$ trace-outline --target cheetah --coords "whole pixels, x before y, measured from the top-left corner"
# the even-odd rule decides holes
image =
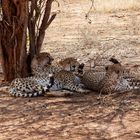
[[[128,91],[134,89],[138,89],[139,84],[138,80],[134,80],[137,79],[132,73],[131,70],[127,69],[123,66],[115,59],[111,58],[110,61],[113,62],[113,65],[108,66],[104,69],[106,69],[106,71],[100,71],[96,72],[91,70],[86,71],[81,77],[80,75],[81,83],[84,84],[85,88],[95,91],[101,92],[101,88],[103,93],[110,93],[114,90],[115,91]],[[109,88],[111,89],[107,89],[107,87]]]
[[[91,91],[82,88],[81,85],[77,84],[76,77],[72,72],[64,70],[62,70],[58,72],[51,76],[49,75],[48,77],[44,76],[45,77],[39,76],[35,76],[24,78],[17,78],[13,80],[8,91],[10,94],[11,95],[17,97],[32,97],[41,96],[45,94],[45,91],[59,91],[68,90],[72,92],[85,93],[89,92]]]
[[[72,91],[77,91],[77,92],[81,90],[81,92],[84,91],[77,86],[78,81],[78,77],[77,77],[72,73],[65,70],[67,72],[63,72],[63,71],[64,70],[59,67],[54,67],[51,65],[47,64],[47,68],[45,63],[45,66],[39,66],[44,64],[39,64],[38,69],[38,70],[35,75],[30,77],[24,78],[17,78],[14,80],[12,82],[9,89],[9,93],[14,96],[27,97],[31,97],[35,96],[44,95],[45,91],[47,90],[53,85],[52,89],[56,88],[55,86],[56,84],[52,84],[54,83],[60,83],[59,87],[62,86],[61,90],[62,89],[69,89]],[[80,64],[75,61],[77,60],[72,60],[69,62],[74,62],[73,65],[76,64]],[[49,76],[51,74],[55,74],[55,78],[53,78]],[[81,71],[82,67],[83,66],[79,65],[81,67],[78,67]],[[55,82],[52,82],[51,81],[51,79],[55,79]],[[68,62],[66,60],[66,63],[68,63]],[[45,61],[44,59],[43,63]],[[62,78],[62,79],[60,78],[61,76]]]
[[[98,91],[99,87],[99,82],[102,81],[105,76],[106,72],[104,67],[103,69],[101,66],[101,70],[99,67],[98,70],[87,70],[83,72],[84,66],[85,65],[83,65],[80,71],[82,71],[82,72],[77,74],[77,77],[81,78],[80,79],[81,85],[82,83],[85,87],[86,88],[94,91]],[[118,65],[119,65],[117,62],[117,60],[113,58],[110,59],[110,60],[113,64]]]
[[[124,71],[126,70],[124,69],[123,68],[120,64],[118,64],[114,65],[116,64],[108,66],[106,68],[106,73],[104,77],[99,83],[99,89],[100,93],[103,93],[110,94],[114,92],[124,92],[134,90],[140,89],[140,79],[136,79],[136,77],[128,77],[128,74],[125,75]]]
[[[34,56],[31,63],[32,67],[35,65],[42,64],[42,65],[51,64],[54,59],[50,54],[51,53],[43,52],[39,54]]]
[[[54,78],[53,83],[51,83],[52,86],[50,87],[50,91],[64,90],[67,90],[75,92],[84,93],[90,92],[91,91],[82,88],[80,84],[77,83],[77,81],[76,77],[72,72],[64,70],[63,70],[59,71],[60,72],[54,74],[53,77]]]
[[[43,66],[44,68],[44,66],[49,64],[50,65],[54,59],[50,54],[46,52],[43,52],[38,55],[35,55],[32,60],[31,63],[32,76],[33,75],[37,75],[37,73],[40,73],[42,69]]]
[[[106,73],[107,72],[96,72],[89,70],[85,72],[84,73],[82,76],[80,75],[81,76],[77,75],[80,77],[81,85],[82,83],[85,87],[86,88],[94,91],[98,91],[99,87],[99,82],[102,81]]]
[[[52,80],[51,82],[52,77],[51,76],[45,77],[47,76],[42,77],[44,76],[34,76],[30,77],[22,78],[17,78],[12,81],[9,88],[8,89],[8,93],[9,91],[10,95],[18,97],[33,97],[37,96],[44,95],[45,91],[48,91],[51,86]]]

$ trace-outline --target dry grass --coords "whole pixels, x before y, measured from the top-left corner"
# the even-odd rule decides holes
[[[136,0],[122,0],[124,1],[116,0],[94,0],[94,6],[97,11],[103,11],[95,13],[94,7],[90,12],[91,0],[81,0],[80,2],[77,0],[61,0],[66,2],[61,4],[61,11],[46,32],[46,38],[42,47],[42,51],[46,51],[51,53],[54,58],[63,58],[72,56],[78,58],[83,62],[87,62],[89,59],[93,59],[97,55],[101,53],[105,50],[110,50],[106,54],[106,56],[114,56],[117,58],[128,57],[135,57],[140,54],[139,44],[140,40],[140,30],[139,26],[140,22],[140,15],[138,11],[131,11],[132,9],[136,9],[136,7],[140,7],[140,3]],[[108,13],[109,11],[111,12],[115,11],[116,8],[116,13]],[[85,17],[88,13],[89,10],[89,14],[87,18]],[[119,9],[123,9],[120,12]],[[106,14],[105,10],[106,8]]]
[[[113,12],[121,10],[136,11],[140,9],[140,1],[138,0],[91,0],[94,1],[94,6],[95,8],[93,9],[97,12]]]

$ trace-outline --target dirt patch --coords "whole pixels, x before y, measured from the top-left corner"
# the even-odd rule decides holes
[[[0,133],[0,140],[8,140],[13,139],[18,140],[24,139],[29,140],[38,139],[49,140],[70,139],[83,140],[89,139],[100,140],[105,139],[124,140],[129,138],[129,140],[140,139],[140,103],[139,105],[140,96],[136,94],[131,94],[131,93],[119,95],[106,100],[105,104],[101,104],[99,100],[97,100],[98,95],[94,93],[91,93],[87,95],[76,95],[76,92],[74,96],[68,97],[41,97],[28,99],[8,97],[4,94],[3,97],[0,97]]]
[[[121,10],[110,12],[95,12],[94,7],[90,13],[88,18],[86,18],[86,14],[87,14],[91,5],[90,1],[82,1],[81,2],[75,1],[63,1],[62,4],[61,11],[46,32],[46,37],[42,51],[47,51],[51,53],[55,58],[63,58],[73,56],[80,59],[81,61],[86,62],[90,59],[94,58],[101,54],[107,57],[115,56],[122,61],[126,58],[135,58],[140,56],[140,30],[139,26],[140,22],[140,16],[139,11],[130,11],[129,9],[121,11]],[[111,3],[110,6],[111,7]]]

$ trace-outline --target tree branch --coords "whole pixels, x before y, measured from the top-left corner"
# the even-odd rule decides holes
[[[26,63],[23,62],[27,59],[26,57],[28,56],[25,56],[26,52],[25,53],[26,49],[26,47],[25,49],[26,45],[27,32],[28,22],[28,17],[26,14],[24,18],[25,18],[24,21],[25,19],[24,24],[23,31],[22,40],[22,44],[20,54],[21,52],[20,57],[20,69],[23,69],[24,66],[22,65]],[[25,7],[24,12],[27,13],[28,13],[28,3],[26,0],[24,7]]]
[[[49,21],[50,16],[52,3],[54,0],[47,0],[45,10],[44,16],[40,27],[39,32],[37,39],[36,45],[37,53],[39,53],[44,39],[45,33],[45,31],[48,27],[55,17],[57,15],[52,16],[50,20]]]
[[[47,23],[49,19],[50,15],[52,2],[55,0],[47,0],[45,8],[45,12],[44,15],[41,26],[40,27],[40,32],[45,31],[47,28]]]

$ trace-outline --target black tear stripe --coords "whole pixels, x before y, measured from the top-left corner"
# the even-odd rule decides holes
[[[54,84],[54,76],[51,76],[50,79],[49,83],[51,84],[47,86],[49,87],[47,88],[51,88]]]

